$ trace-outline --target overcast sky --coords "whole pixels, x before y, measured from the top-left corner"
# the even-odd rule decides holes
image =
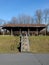
[[[0,19],[9,20],[14,16],[17,17],[22,14],[24,14],[32,16],[34,15],[36,10],[38,9],[42,9],[43,10],[47,8],[49,8],[49,0],[0,0]]]

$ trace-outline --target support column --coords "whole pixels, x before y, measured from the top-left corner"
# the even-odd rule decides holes
[[[46,37],[47,29],[47,28],[45,28],[45,35]]]
[[[3,37],[5,33],[5,32],[3,29]]]
[[[13,30],[11,28],[11,37],[13,34]]]
[[[28,35],[30,35],[29,31],[29,27],[28,30]]]
[[[6,33],[7,36],[7,28],[5,33]]]
[[[20,30],[20,36],[21,34],[21,28]]]
[[[38,27],[37,29],[37,36],[38,34]]]

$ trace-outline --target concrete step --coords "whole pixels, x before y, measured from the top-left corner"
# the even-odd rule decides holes
[[[21,52],[29,52],[30,51],[29,42],[28,36],[24,36],[24,38],[22,35],[21,42]]]

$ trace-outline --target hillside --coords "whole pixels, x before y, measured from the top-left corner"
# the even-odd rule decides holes
[[[0,35],[0,53],[15,53],[19,52],[18,48],[19,46],[20,40],[19,36],[5,36],[7,35],[4,36]],[[30,52],[35,53],[49,53],[49,36],[31,36],[29,37],[30,47]]]

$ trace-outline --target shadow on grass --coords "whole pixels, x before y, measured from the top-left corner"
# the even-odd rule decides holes
[[[17,44],[19,45],[13,44],[11,45],[10,48],[11,51],[17,51],[17,49],[20,53],[21,51],[21,43]]]
[[[21,42],[20,42],[18,47],[16,48],[20,51],[18,52],[21,52]]]

